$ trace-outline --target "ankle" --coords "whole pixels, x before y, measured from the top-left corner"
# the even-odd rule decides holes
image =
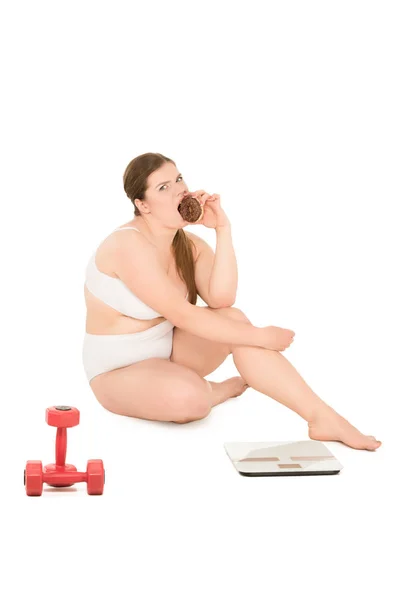
[[[309,412],[306,419],[309,423],[313,423],[320,420],[325,418],[328,416],[332,416],[335,412],[333,408],[321,400],[321,401],[312,408]]]
[[[229,395],[227,392],[226,387],[223,382],[217,382],[207,381],[211,389],[211,405],[214,406],[223,402],[228,399]]]

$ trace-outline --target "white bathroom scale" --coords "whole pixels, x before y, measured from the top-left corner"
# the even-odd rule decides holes
[[[224,442],[225,449],[234,466],[241,475],[248,476],[277,476],[310,475],[325,475],[338,474],[343,467],[322,442],[314,440],[307,440],[303,441],[269,442]]]

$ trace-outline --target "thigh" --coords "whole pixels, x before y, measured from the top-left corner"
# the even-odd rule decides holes
[[[175,326],[173,333],[172,351],[170,360],[177,363],[188,367],[192,369],[202,377],[204,377],[217,369],[225,360],[232,351],[231,345],[226,343],[218,342],[197,336]],[[235,307],[214,308],[208,307],[200,307],[204,310],[212,311],[236,320],[250,322],[244,313],[239,309]]]
[[[207,381],[202,378],[194,371],[186,367],[161,358],[151,358],[99,375],[91,380],[90,385],[94,394],[104,408],[117,414],[151,420],[172,421],[192,420],[205,417],[211,411],[211,388]]]

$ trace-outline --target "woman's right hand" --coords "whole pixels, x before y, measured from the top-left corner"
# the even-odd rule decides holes
[[[282,351],[288,348],[293,341],[295,334],[295,332],[291,330],[273,326],[269,326],[265,327],[261,327],[261,346],[265,348],[278,351]]]

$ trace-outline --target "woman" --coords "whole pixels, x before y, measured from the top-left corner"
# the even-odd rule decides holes
[[[202,190],[193,193],[203,205],[204,214],[198,222],[215,230],[218,240],[216,255],[201,237],[183,230],[187,224],[178,211],[179,204],[189,191],[174,162],[162,154],[146,153],[135,158],[127,165],[123,178],[124,190],[135,207],[133,219],[110,234],[99,246],[88,263],[84,288],[87,314],[83,351],[84,369],[92,390],[103,407],[118,414],[140,418],[184,423],[206,417],[215,405],[240,394],[249,386],[280,402],[308,421],[310,439],[340,441],[353,448],[374,450],[382,444],[372,436],[364,435],[315,394],[282,353],[293,341],[294,331],[277,327],[255,327],[240,309],[232,307],[236,297],[237,273],[229,220],[221,206],[218,194],[211,196]],[[240,375],[219,383],[203,379],[220,365],[230,353]],[[205,301],[206,307],[196,306],[197,294]]]

